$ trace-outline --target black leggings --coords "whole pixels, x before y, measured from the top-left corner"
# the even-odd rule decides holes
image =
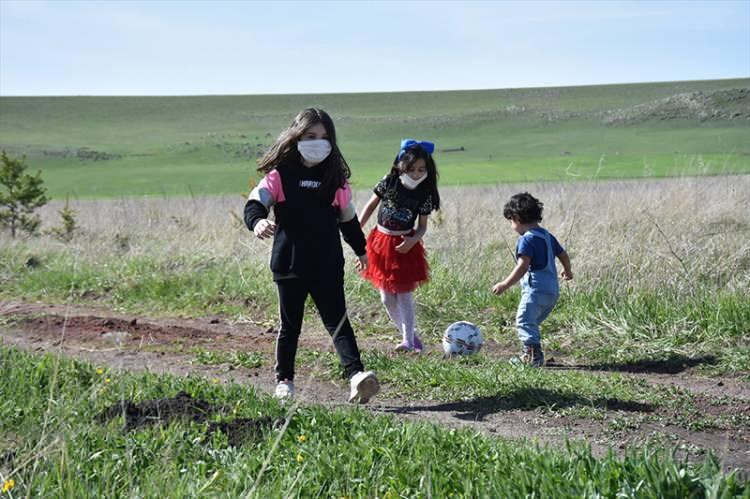
[[[357,372],[364,370],[354,334],[346,313],[343,282],[339,280],[330,281],[295,279],[276,280],[278,290],[281,325],[277,338],[276,353],[276,381],[286,379],[293,380],[296,353],[304,312],[304,307],[307,296],[311,295],[326,329],[333,338],[334,345],[347,378],[351,378]]]

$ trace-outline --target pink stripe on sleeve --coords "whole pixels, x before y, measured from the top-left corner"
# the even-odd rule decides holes
[[[346,181],[344,187],[337,189],[332,205],[343,209],[347,207],[351,201],[352,197],[352,192],[349,183]]]
[[[276,203],[285,202],[285,197],[281,177],[278,170],[274,169],[263,178],[258,185],[259,188],[264,188],[270,192]]]

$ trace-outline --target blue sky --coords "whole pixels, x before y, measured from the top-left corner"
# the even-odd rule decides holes
[[[531,87],[750,77],[750,1],[566,1],[372,2],[130,1],[0,0],[0,95],[163,95],[324,93]]]

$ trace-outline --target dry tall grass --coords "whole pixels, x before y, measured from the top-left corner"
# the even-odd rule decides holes
[[[464,318],[480,324],[488,338],[514,346],[515,291],[498,298],[490,293],[491,286],[511,270],[516,236],[502,216],[502,205],[512,194],[526,189],[545,203],[544,225],[555,234],[571,255],[575,279],[564,284],[559,305],[542,327],[545,345],[579,358],[609,363],[661,359],[677,362],[698,355],[711,356],[723,371],[750,371],[750,212],[750,175],[638,180],[524,184],[442,189],[443,209],[433,216],[425,241],[432,267],[432,282],[417,291],[419,331],[429,341],[438,340],[447,324]],[[276,320],[276,291],[267,267],[271,242],[257,240],[242,223],[243,198],[237,197],[102,200],[71,202],[83,231],[67,244],[50,236],[12,241],[5,234],[0,245],[0,282],[7,295],[30,299],[104,301],[109,305],[142,313],[223,314],[265,323]],[[355,274],[350,257],[346,283],[349,312],[358,333],[393,334],[375,290]],[[46,227],[59,225],[60,201],[42,210]],[[362,206],[370,193],[362,190],[354,195],[357,205]],[[29,266],[30,255],[40,262]]]
[[[576,277],[570,285],[573,289],[604,284],[618,291],[671,289],[689,294],[697,285],[738,292],[750,290],[750,176],[718,176],[651,180],[524,184],[442,189],[443,211],[433,215],[425,241],[435,267],[444,267],[469,282],[490,286],[511,268],[516,236],[502,216],[502,205],[514,193],[527,190],[545,203],[543,225],[553,232],[571,255]],[[256,240],[241,221],[244,198],[220,197],[70,201],[83,232],[68,246],[48,236],[19,243],[41,251],[65,249],[76,252],[81,260],[93,262],[143,256],[162,258],[180,256],[266,264],[271,242]],[[44,227],[57,226],[62,202],[52,202],[42,210]],[[355,193],[355,203],[361,207],[370,193],[363,191]],[[3,245],[14,244],[3,234]]]

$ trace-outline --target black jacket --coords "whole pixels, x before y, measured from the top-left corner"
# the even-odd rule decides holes
[[[335,193],[324,195],[320,189],[323,171],[319,166],[309,168],[294,164],[277,166],[282,182],[285,201],[272,203],[276,225],[270,265],[275,280],[292,277],[307,279],[344,279],[344,259],[339,230],[356,255],[366,254],[366,242],[356,215],[345,221],[340,221],[342,207],[332,206]],[[268,217],[269,209],[261,200],[262,196],[251,196],[244,208],[244,219],[248,229],[253,230],[258,221]]]

